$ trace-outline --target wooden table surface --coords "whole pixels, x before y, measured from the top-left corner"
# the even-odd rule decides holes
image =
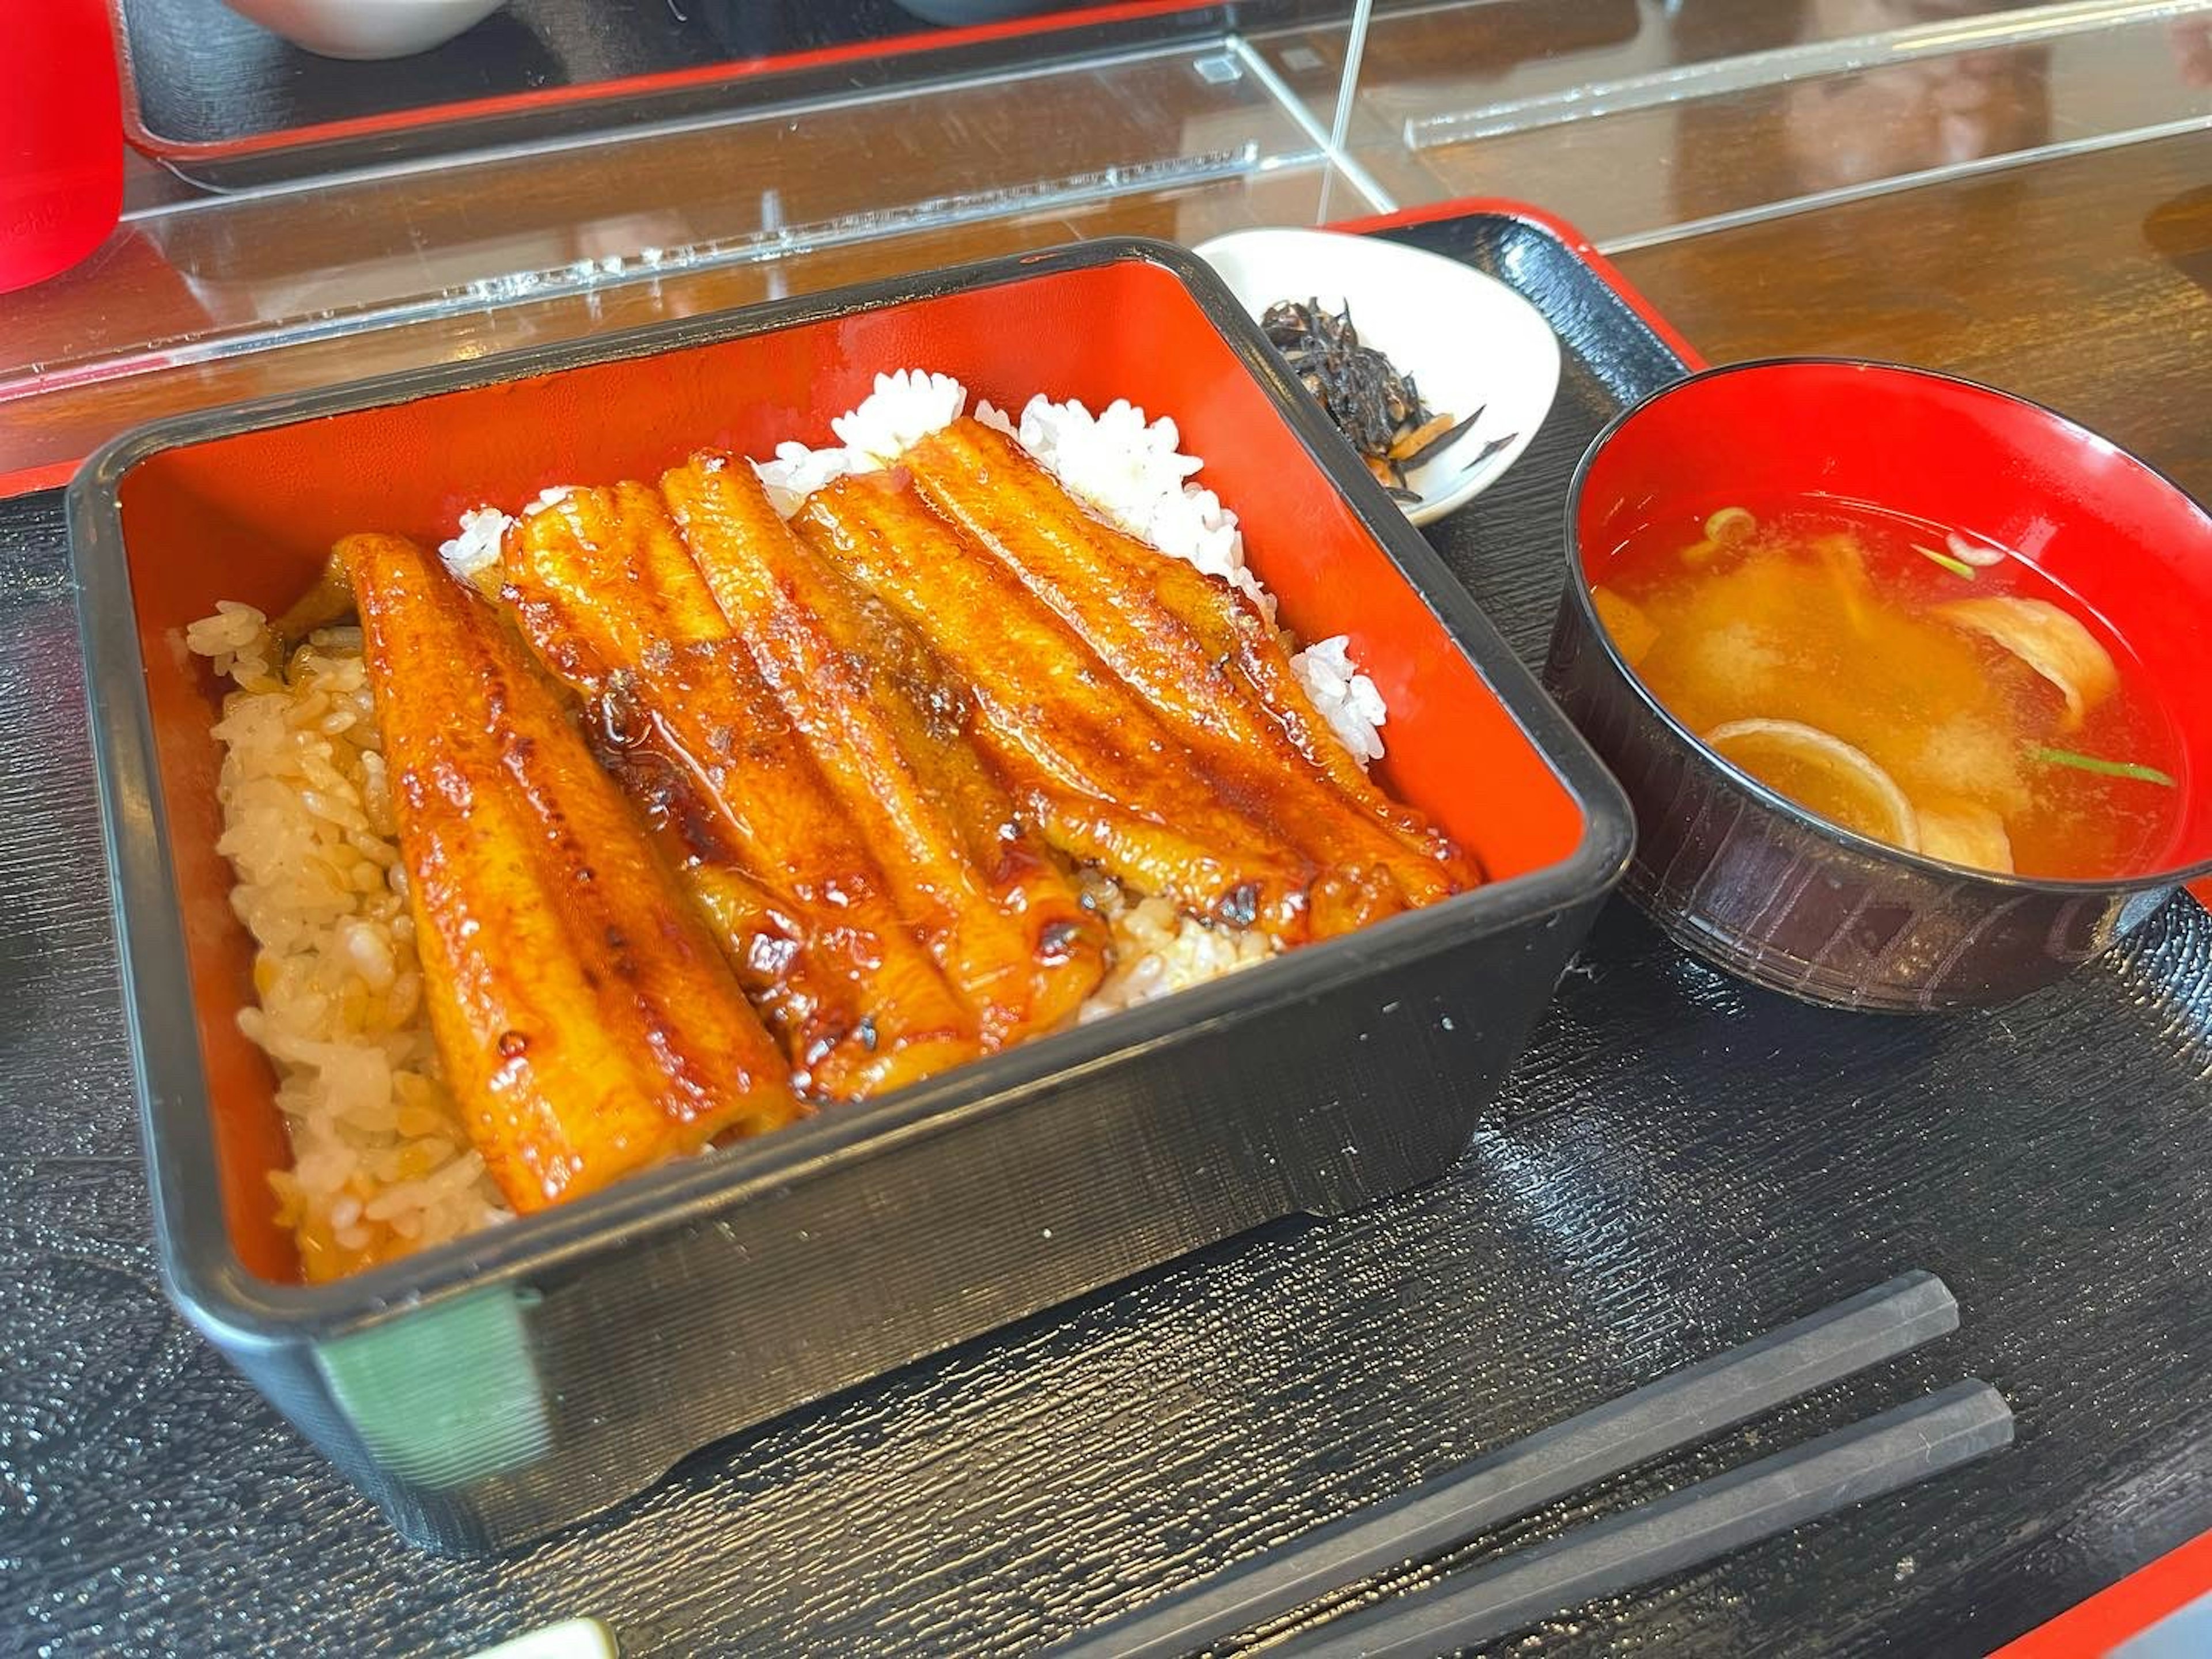
[[[1664,315],[1715,362],[1782,354],[1824,353],[1887,359],[1955,372],[2051,404],[2163,469],[2201,498],[2212,495],[2212,131],[2196,132],[1990,172],[1624,252],[1616,262]]]

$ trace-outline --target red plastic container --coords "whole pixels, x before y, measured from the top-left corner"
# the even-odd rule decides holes
[[[117,65],[103,0],[11,0],[0,7],[0,294],[24,288],[70,268],[97,248],[116,225],[121,206],[123,147]]]
[[[162,1261],[173,1296],[198,1326],[416,1540],[455,1550],[513,1543],[616,1502],[709,1439],[1258,1223],[1299,1212],[1334,1213],[1437,1176],[1458,1156],[1630,850],[1626,802],[1424,541],[1366,473],[1210,270],[1164,244],[1110,240],[170,422],[121,438],[89,462],[71,492],[73,550]],[[478,501],[520,502],[550,484],[648,476],[703,443],[759,455],[787,436],[818,442],[882,369],[941,369],[1004,407],[1041,390],[1101,405],[1121,395],[1175,416],[1211,483],[1242,514],[1251,562],[1302,635],[1346,633],[1391,708],[1382,781],[1448,827],[1492,878],[1480,889],[703,1158],[680,1160],[576,1201],[331,1284],[302,1285],[264,1178],[286,1150],[267,1064],[235,1025],[250,986],[250,945],[229,909],[215,793],[216,684],[178,645],[180,629],[226,598],[279,608],[308,585],[336,536],[372,527],[434,539]]]

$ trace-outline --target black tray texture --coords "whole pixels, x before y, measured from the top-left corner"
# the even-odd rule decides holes
[[[756,0],[513,0],[479,25],[431,52],[381,63],[327,59],[296,47],[212,0],[117,0],[140,124],[148,139],[189,178],[225,186],[675,117],[994,66],[1034,64],[1100,50],[1219,34],[1230,8],[1200,1],[1110,22],[1064,24],[1058,16],[1099,0],[976,0],[971,9],[1031,27],[981,41],[945,28],[890,0],[825,0],[799,6]],[[416,124],[422,116],[484,100],[566,90],[579,95],[510,114]],[[615,85],[631,78],[746,64],[747,75],[647,94]],[[378,129],[335,139],[311,137],[304,130],[337,123],[374,123]],[[840,47],[861,49],[830,64],[809,64],[807,55]],[[1272,15],[1304,0],[1259,0]]]
[[[1963,1306],[1960,1334],[1770,1421],[1508,1528],[1456,1559],[1477,1560],[1972,1373],[1992,1380],[2020,1413],[2018,1444],[1962,1472],[1492,1649],[1517,1656],[1980,1654],[2209,1526],[2212,1508],[2212,918],[2185,898],[2063,986],[1994,1014],[1910,1020],[1820,1011],[1726,980],[1671,948],[1622,901],[1610,905],[1481,1136],[1444,1181],[1346,1218],[1267,1227],[716,1445],[624,1509],[509,1558],[459,1561],[415,1552],[167,1309],[156,1281],[101,861],[58,494],[0,504],[0,1097],[9,1107],[0,1203],[0,1630],[54,1655],[465,1651],[544,1621],[591,1613],[617,1626],[626,1654],[1017,1654],[1912,1265],[1942,1273]],[[1618,403],[1680,368],[1626,307],[1559,302],[1576,264],[1547,235],[1486,215],[1394,233],[1498,273],[1546,306],[1568,350],[1559,404],[1525,459],[1434,539],[1532,663],[1547,641],[1567,474]]]

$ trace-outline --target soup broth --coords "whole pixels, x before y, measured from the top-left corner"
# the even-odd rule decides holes
[[[1654,695],[1686,727],[1734,763],[1823,816],[1866,835],[1954,863],[2043,878],[2095,879],[2155,870],[2173,849],[2189,759],[2124,642],[2086,606],[2021,558],[1970,536],[1865,505],[1804,497],[1729,506],[1650,523],[1614,552],[1592,598],[1618,648]]]

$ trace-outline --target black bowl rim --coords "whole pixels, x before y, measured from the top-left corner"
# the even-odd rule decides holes
[[[1909,868],[1951,881],[1965,877],[2008,896],[2038,895],[2064,898],[2130,894],[2177,888],[2212,874],[2212,859],[2129,878],[2059,878],[2002,874],[1933,859],[1859,833],[1819,815],[1734,764],[1697,737],[1656,696],[1621,655],[1595,608],[1584,569],[1577,526],[1587,477],[1605,447],[1643,412],[1688,387],[1738,374],[1814,367],[1869,370],[1948,384],[2033,410],[2074,434],[2109,450],[2190,504],[2212,533],[2212,509],[2162,470],[2050,405],[1965,376],[1888,361],[1831,355],[1793,355],[1747,359],[1702,369],[1659,388],[1616,414],[1592,440],[1577,464],[1568,486],[1563,539],[1566,596],[1611,664],[1647,710],[1703,763],[1715,769],[1776,814],[1852,852],[1901,863]]]
[[[202,1332],[233,1354],[328,1341],[488,1288],[521,1284],[581,1257],[670,1234],[887,1147],[1016,1106],[1031,1092],[1238,1016],[1306,1000],[1359,979],[1379,961],[1408,961],[1571,908],[1607,893],[1627,870],[1635,829],[1626,795],[1423,536],[1374,480],[1212,269],[1177,244],[1117,236],[935,270],[168,417],[115,437],[87,460],[68,489],[70,532],[102,827],[161,1269],[171,1297]],[[1051,274],[1131,260],[1164,269],[1200,309],[1352,510],[1583,815],[1583,836],[1562,860],[1084,1026],[1041,1037],[868,1103],[823,1114],[736,1146],[656,1166],[585,1197],[320,1285],[270,1280],[246,1268],[232,1243],[222,1203],[205,1066],[188,994],[183,936],[123,539],[118,488],[131,468],[159,451],[256,430],[629,358],[668,353]]]

